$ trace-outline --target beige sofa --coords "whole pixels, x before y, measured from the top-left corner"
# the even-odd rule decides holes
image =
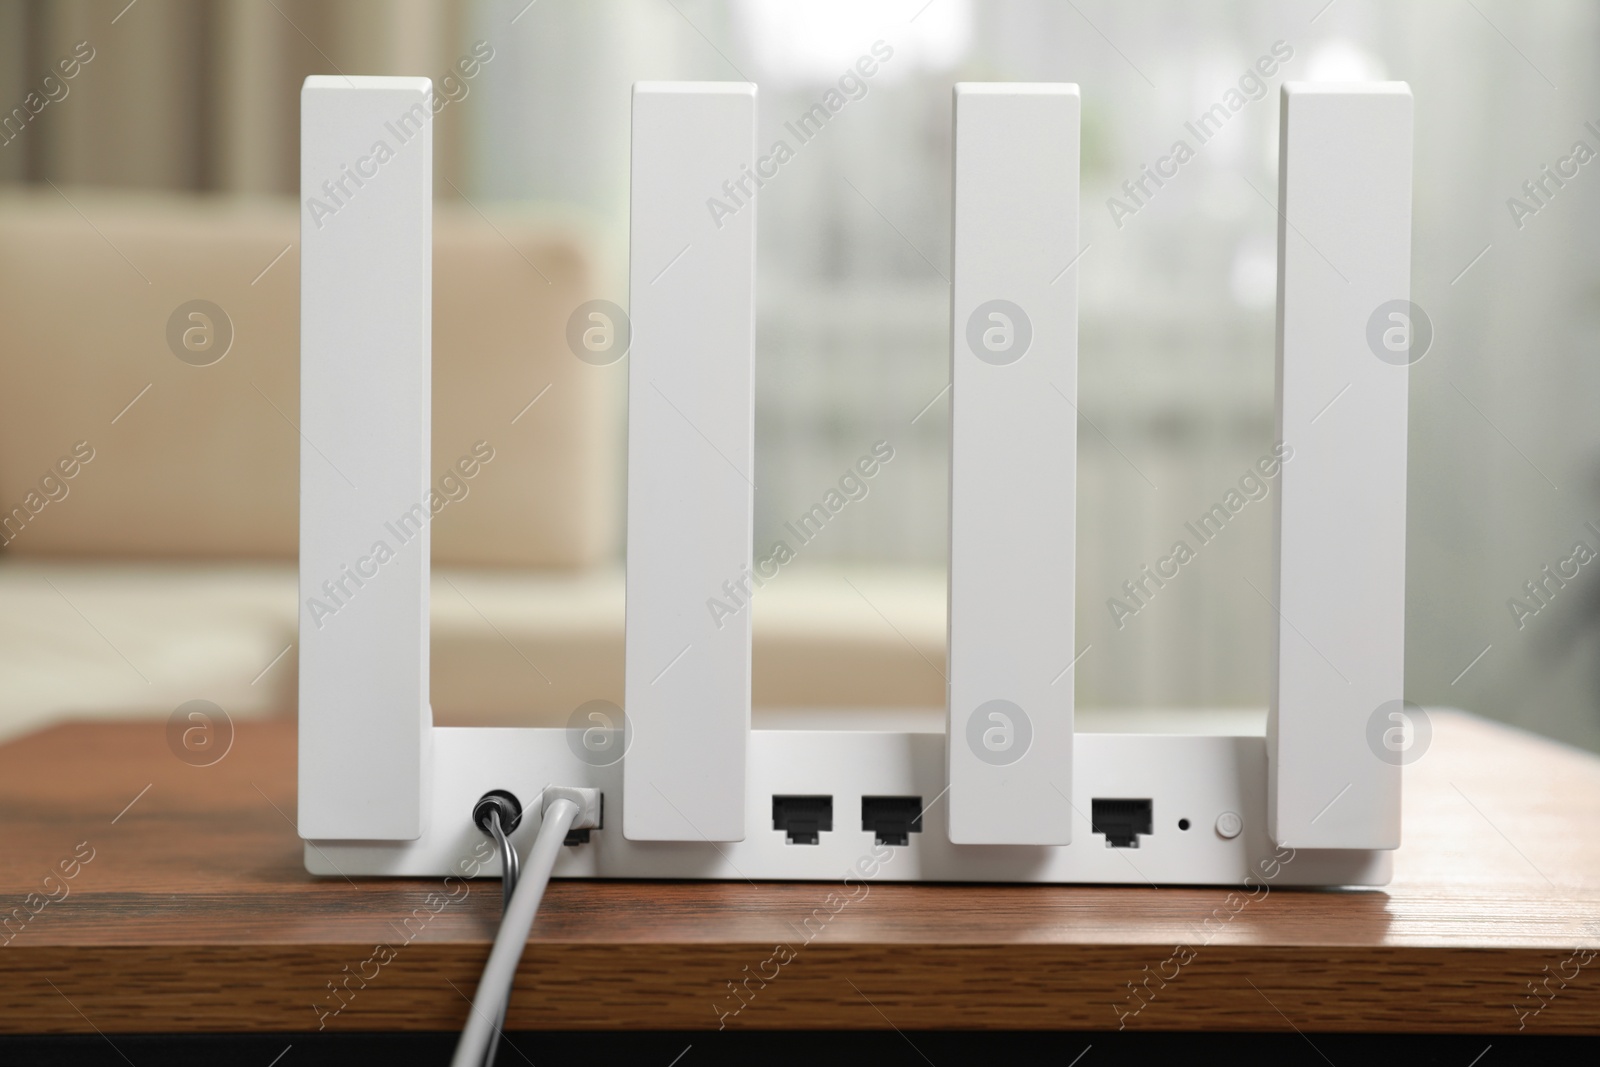
[[[197,697],[242,716],[292,712],[295,688],[298,407],[298,242],[294,204],[46,192],[0,197],[0,517],[6,520],[0,566],[0,736],[67,715],[162,715]],[[597,368],[572,357],[563,339],[570,310],[592,297],[619,299],[581,226],[441,202],[435,216],[434,457],[441,468],[482,439],[497,451],[464,500],[441,513],[434,531],[432,702],[439,723],[559,723],[584,699],[621,700],[623,591],[620,550],[625,362]],[[758,708],[943,704],[944,580],[941,572],[878,570],[846,574],[800,563],[761,591],[755,603],[754,697]],[[167,340],[174,309],[199,298],[221,307],[231,325],[231,347],[204,367],[177,358]]]

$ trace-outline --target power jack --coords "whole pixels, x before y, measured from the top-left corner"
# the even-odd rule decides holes
[[[513,832],[521,822],[523,811],[522,806],[514,794],[504,790],[491,790],[483,795],[475,804],[473,810],[473,822],[485,835],[490,833],[490,812],[498,812],[500,825],[505,834]]]

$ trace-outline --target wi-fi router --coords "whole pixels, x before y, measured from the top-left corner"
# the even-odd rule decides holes
[[[948,705],[944,732],[751,729],[751,613],[713,618],[705,602],[752,567],[756,204],[709,214],[704,203],[757,164],[755,85],[739,83],[640,83],[633,92],[625,716],[577,730],[434,727],[429,704],[431,89],[427,79],[311,77],[303,90],[299,823],[308,870],[321,875],[458,875],[483,840],[474,812],[486,794],[505,795],[527,814],[512,839],[530,842],[552,785],[599,792],[553,867],[559,878],[840,879],[869,857],[880,880],[1082,883],[1384,885],[1400,838],[1401,767],[1368,741],[1373,721],[1403,696],[1407,368],[1375,357],[1367,336],[1376,311],[1409,300],[1412,98],[1404,84],[1285,86],[1281,112],[1277,424],[1280,447],[1294,449],[1276,498],[1273,677],[1266,737],[1075,732],[1073,695],[1078,345],[1079,88],[1063,84],[961,84],[955,88]]]

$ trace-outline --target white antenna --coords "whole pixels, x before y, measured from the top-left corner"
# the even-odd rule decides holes
[[[302,95],[300,527],[299,828],[305,838],[414,840],[425,832],[430,761],[429,648],[432,188],[431,87],[426,78],[316,76],[307,79]]]
[[[978,844],[1068,844],[1072,839],[1073,687],[1075,531],[1077,411],[1077,274],[1067,266],[1078,254],[1080,98],[1077,85],[969,84],[955,86],[952,302],[948,764],[951,841]]]
[[[632,736],[624,761],[624,835],[632,840],[737,842],[746,836],[745,787],[750,725],[751,661],[750,579],[754,490],[753,411],[754,282],[756,219],[753,184],[745,176],[755,164],[756,88],[748,83],[638,83],[633,99],[630,279],[632,345],[629,357],[627,588],[625,711]],[[752,187],[736,212],[726,216],[707,210],[708,197],[722,198],[727,181]],[[743,596],[741,609],[727,615],[716,606]]]
[[[1279,440],[1293,452],[1283,466],[1277,500],[1275,662],[1269,721],[1269,824],[1274,841],[1293,848],[1392,849],[1400,845],[1400,761],[1381,758],[1384,734],[1398,728],[1404,677],[1408,369],[1413,315],[1409,301],[1413,97],[1405,83],[1342,85],[1289,83],[1282,92],[1279,204],[1279,308],[1277,374]]]

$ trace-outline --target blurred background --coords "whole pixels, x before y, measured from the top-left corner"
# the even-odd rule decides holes
[[[870,489],[755,598],[757,708],[942,705],[947,493],[951,86],[957,80],[1076,81],[1082,88],[1081,410],[1077,617],[1080,708],[1265,707],[1269,667],[1270,582],[1271,502],[1253,503],[1137,615],[1117,619],[1107,603],[1272,447],[1278,87],[1283,80],[1405,79],[1417,100],[1412,295],[1433,320],[1435,341],[1411,373],[1407,698],[1468,709],[1600,750],[1600,564],[1558,583],[1545,577],[1583,545],[1600,552],[1598,164],[1554,184],[1542,175],[1581,143],[1600,151],[1600,8],[1580,2],[1310,0],[1179,3],[772,0],[222,0],[32,0],[0,6],[0,500],[10,517],[0,567],[0,730],[10,734],[70,715],[161,715],[201,698],[238,717],[294,710],[299,84],[310,73],[430,75],[447,103],[436,115],[435,464],[441,470],[482,439],[497,458],[435,524],[433,705],[441,723],[560,722],[584,699],[621,699],[622,403],[627,362],[591,367],[566,349],[566,318],[586,299],[626,302],[629,86],[642,78],[758,82],[763,146],[880,41],[892,55],[761,193],[758,267],[756,544],[766,546],[879,440],[895,451]],[[1263,56],[1288,52],[1279,72],[1153,198],[1118,218],[1107,205]],[[173,333],[199,299],[209,303],[201,334]],[[85,445],[94,455],[66,479],[56,464]]]

